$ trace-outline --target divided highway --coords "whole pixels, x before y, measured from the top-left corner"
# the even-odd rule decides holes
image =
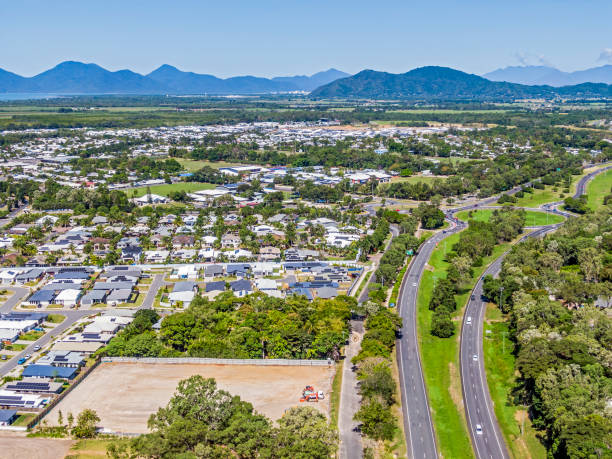
[[[443,232],[438,232],[423,245],[414,257],[401,285],[398,303],[398,311],[403,320],[403,324],[397,344],[397,354],[404,425],[409,457],[416,458],[437,458],[438,453],[421,363],[416,320],[418,289],[423,271],[436,245],[447,237],[466,228],[467,223],[455,220],[454,216],[457,212],[476,209],[495,203],[500,196],[494,196],[473,204],[454,209],[446,215],[455,226]],[[482,344],[484,309],[479,301],[482,291],[482,284],[479,280],[474,291],[475,301],[469,301],[463,321],[469,316],[473,319],[469,332],[463,325],[460,352],[461,375],[464,394],[464,403],[473,445],[478,458],[509,458],[507,449],[496,419],[486,381],[486,376],[481,358],[474,359],[474,355],[483,356]],[[599,173],[612,167],[611,165],[588,174],[579,181],[575,198],[585,193],[586,183]],[[561,225],[557,224],[544,227],[533,232],[525,237],[536,237],[556,229]],[[559,202],[548,206],[543,206],[543,210],[568,217],[572,214],[555,209]],[[485,275],[496,273],[501,265],[503,255],[486,270]],[[505,192],[511,195],[521,190],[525,184]],[[475,425],[480,423],[482,433],[474,434]],[[463,333],[467,333],[468,337],[464,339]]]
[[[462,323],[460,349],[460,366],[464,406],[471,439],[477,458],[509,458],[510,456],[494,412],[493,404],[488,387],[484,365],[483,332],[486,303],[483,299],[483,279],[485,275],[497,276],[501,270],[502,264],[507,252],[491,263],[473,289],[471,297],[466,307]],[[574,197],[578,198],[585,193],[587,183],[596,175],[612,167],[608,166],[584,176],[578,183]],[[559,228],[563,223],[541,227],[524,236],[520,241],[530,238],[540,237]],[[542,206],[542,210],[567,217],[572,217],[570,213],[555,208],[561,203],[555,203]]]
[[[439,232],[422,245],[420,249],[414,257],[401,285],[398,302],[398,312],[403,320],[403,325],[397,345],[398,350],[397,355],[399,371],[401,394],[405,433],[410,457],[417,458],[438,458],[434,431],[421,363],[416,321],[418,288],[424,269],[437,243],[449,235],[466,228],[461,221],[458,225],[444,232]]]

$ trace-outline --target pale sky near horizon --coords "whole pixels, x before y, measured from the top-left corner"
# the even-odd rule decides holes
[[[110,70],[128,69],[145,74],[166,63],[187,71],[212,74],[222,77],[241,75],[274,76],[308,74],[333,67],[353,74],[367,68],[397,73],[425,65],[443,65],[479,75],[507,65],[544,64],[571,71],[612,63],[612,0],[519,0],[509,1],[489,0],[439,1],[385,0],[376,2],[359,0],[227,0],[220,2],[205,0],[26,0],[14,1],[0,0],[0,68],[30,77],[67,60],[96,63]]]

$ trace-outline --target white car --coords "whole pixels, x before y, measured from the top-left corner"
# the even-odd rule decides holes
[[[471,316],[468,316],[466,319],[466,325],[470,325],[472,324],[472,320]]]
[[[478,355],[474,354],[472,358],[474,362],[478,361]]]
[[[417,287],[417,283],[413,283],[412,285],[413,287]]]
[[[483,433],[482,426],[480,424],[476,424],[476,428],[475,428],[477,436],[478,435],[482,435]]]

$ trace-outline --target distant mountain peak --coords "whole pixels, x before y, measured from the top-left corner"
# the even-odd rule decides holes
[[[493,81],[505,81],[513,83],[532,85],[548,85],[558,87],[570,85],[575,85],[583,83],[599,83],[612,84],[612,65],[606,65],[573,72],[565,72],[553,67],[538,65],[531,66],[510,66],[498,69],[483,75],[484,77]]]
[[[402,74],[395,74],[370,70],[364,70],[353,76],[334,81],[313,91],[310,96],[317,98],[335,98],[431,100],[512,100],[532,98],[579,97],[595,97],[612,98],[612,86],[593,84],[555,88],[548,86],[532,86],[503,82],[494,82],[480,76],[441,66],[427,66],[414,69]]]
[[[183,71],[169,64],[163,64],[145,76],[130,70],[109,71],[94,63],[85,63],[71,60],[67,60],[31,78],[25,78],[0,68],[0,92],[52,93],[63,94],[233,94],[259,94],[294,91],[308,91],[348,74],[332,69],[309,76],[274,78],[270,79],[251,76],[241,76],[223,79],[210,75]]]

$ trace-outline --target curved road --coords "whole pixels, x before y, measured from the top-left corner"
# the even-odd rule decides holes
[[[455,226],[445,231],[437,233],[422,246],[414,257],[401,285],[398,303],[398,312],[404,321],[397,344],[398,351],[397,355],[398,363],[404,425],[409,454],[413,458],[438,458],[435,436],[421,364],[416,320],[418,289],[423,271],[437,243],[449,236],[466,228],[468,224],[457,220],[454,216],[457,212],[475,209],[495,203],[499,198],[499,194],[482,200],[476,203],[447,211],[447,219]],[[492,455],[480,455],[476,447],[478,457],[508,457],[503,438],[500,433],[490,399],[483,366],[477,364],[478,378],[472,370],[474,386],[478,383],[485,395],[485,406],[474,408],[474,412],[484,409],[490,422],[489,428],[486,432],[483,424],[483,434],[478,437],[487,445],[498,444],[498,452]],[[599,173],[612,167],[607,166],[585,176],[578,182],[576,197],[584,193],[586,183]],[[543,206],[543,210],[565,216],[572,215],[554,208],[559,202],[547,206]],[[555,229],[560,225],[552,225],[530,233],[530,238]],[[481,325],[474,328],[478,338],[473,342],[482,344],[482,320],[478,320]],[[511,195],[515,194],[530,182],[504,192]],[[470,348],[463,353],[471,359],[473,354],[482,355],[482,350],[469,354]],[[373,205],[369,205],[368,212],[373,214]],[[470,399],[464,393],[464,401]],[[472,387],[470,381],[467,386]],[[466,402],[466,414],[468,409]]]
[[[460,340],[460,367],[464,406],[470,435],[477,458],[509,458],[510,456],[494,412],[493,404],[488,387],[484,365],[483,334],[483,326],[486,307],[483,299],[483,278],[487,275],[495,276],[499,274],[506,252],[490,264],[476,284],[472,292],[471,298],[466,307],[463,319]],[[587,183],[596,175],[612,167],[608,166],[599,169],[585,176],[579,181],[574,198],[578,198],[585,193]],[[563,223],[541,227],[523,237],[521,241],[530,238],[540,237],[559,228]],[[561,203],[544,204],[541,210],[571,218],[571,213],[555,209]],[[476,425],[481,425],[477,431]]]

